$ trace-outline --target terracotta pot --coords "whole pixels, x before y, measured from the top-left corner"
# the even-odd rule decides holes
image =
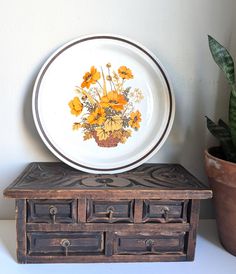
[[[221,158],[220,148],[214,147],[205,152],[205,159],[206,169],[209,180],[210,185],[213,191],[213,201],[216,213],[216,219],[218,230],[219,237],[222,244],[227,251],[236,256],[236,164],[234,163],[223,160]]]

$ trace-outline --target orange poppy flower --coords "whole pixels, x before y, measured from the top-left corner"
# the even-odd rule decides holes
[[[94,112],[90,113],[90,114],[87,118],[87,122],[92,125],[96,124],[101,125],[105,120],[106,119],[105,114],[105,110],[102,108],[96,108],[96,110]]]
[[[75,98],[68,103],[68,104],[71,110],[71,113],[76,116],[80,115],[80,113],[81,113],[83,109],[83,105],[78,97],[73,97]]]
[[[140,124],[138,123],[140,123],[142,119],[141,118],[141,113],[137,110],[136,112],[132,112],[130,115],[129,125],[133,128],[137,130],[139,127],[140,129]]]
[[[126,66],[122,66],[118,69],[118,72],[119,76],[123,79],[127,79],[125,80],[131,79],[133,78],[132,71],[128,68]]]
[[[89,88],[91,84],[95,84],[100,78],[101,77],[100,74],[94,66],[93,65],[90,69],[90,72],[86,72],[84,76],[83,77],[84,80],[81,85],[82,88]]]
[[[109,91],[107,95],[102,97],[101,99],[101,103],[100,103],[102,107],[106,108],[110,107],[117,111],[119,111],[123,110],[125,104],[127,104],[127,102],[124,96],[120,94],[119,94],[115,91]]]

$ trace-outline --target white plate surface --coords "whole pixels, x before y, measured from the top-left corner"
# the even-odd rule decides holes
[[[173,122],[175,107],[170,82],[163,67],[157,58],[144,47],[138,43],[124,37],[109,35],[94,35],[80,38],[68,43],[57,50],[47,61],[42,68],[36,80],[33,93],[33,116],[38,131],[42,139],[47,146],[58,158],[74,168],[93,173],[114,173],[126,171],[138,166],[150,158],[160,149],[167,137]]]

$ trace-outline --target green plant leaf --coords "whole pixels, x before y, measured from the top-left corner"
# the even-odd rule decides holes
[[[233,58],[232,57],[226,48],[224,47],[219,43],[212,37],[209,34],[208,36],[208,41],[210,50],[214,60],[224,73],[230,85],[234,85],[235,83],[234,64]]]
[[[219,141],[224,142],[228,141],[232,141],[230,133],[225,127],[225,126],[215,124],[212,120],[207,117],[206,116],[207,122],[207,126],[208,130],[212,133],[212,135],[216,137]]]
[[[218,120],[218,125],[224,127],[228,132],[229,133],[230,133],[230,129],[228,125],[221,119]],[[209,118],[208,117],[208,119],[209,119]]]
[[[208,129],[212,134],[214,136],[218,139],[223,149],[225,156],[226,160],[234,162],[236,162],[236,150],[232,141],[231,134],[231,133],[228,126],[224,121],[220,119],[218,125],[213,122],[212,120],[207,117],[206,116],[207,122],[207,127]]]

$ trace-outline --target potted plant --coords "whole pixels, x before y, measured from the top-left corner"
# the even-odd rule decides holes
[[[212,147],[205,152],[205,159],[206,169],[210,184],[213,191],[213,201],[216,212],[216,219],[218,230],[220,240],[225,249],[235,256],[236,256],[236,91],[234,67],[234,62],[232,57],[225,47],[224,47],[213,38],[208,36],[209,47],[214,60],[223,72],[231,89],[231,92],[229,101],[228,124],[221,119],[216,124],[206,116],[207,123],[207,127],[212,134],[219,140],[220,145],[217,147]]]

